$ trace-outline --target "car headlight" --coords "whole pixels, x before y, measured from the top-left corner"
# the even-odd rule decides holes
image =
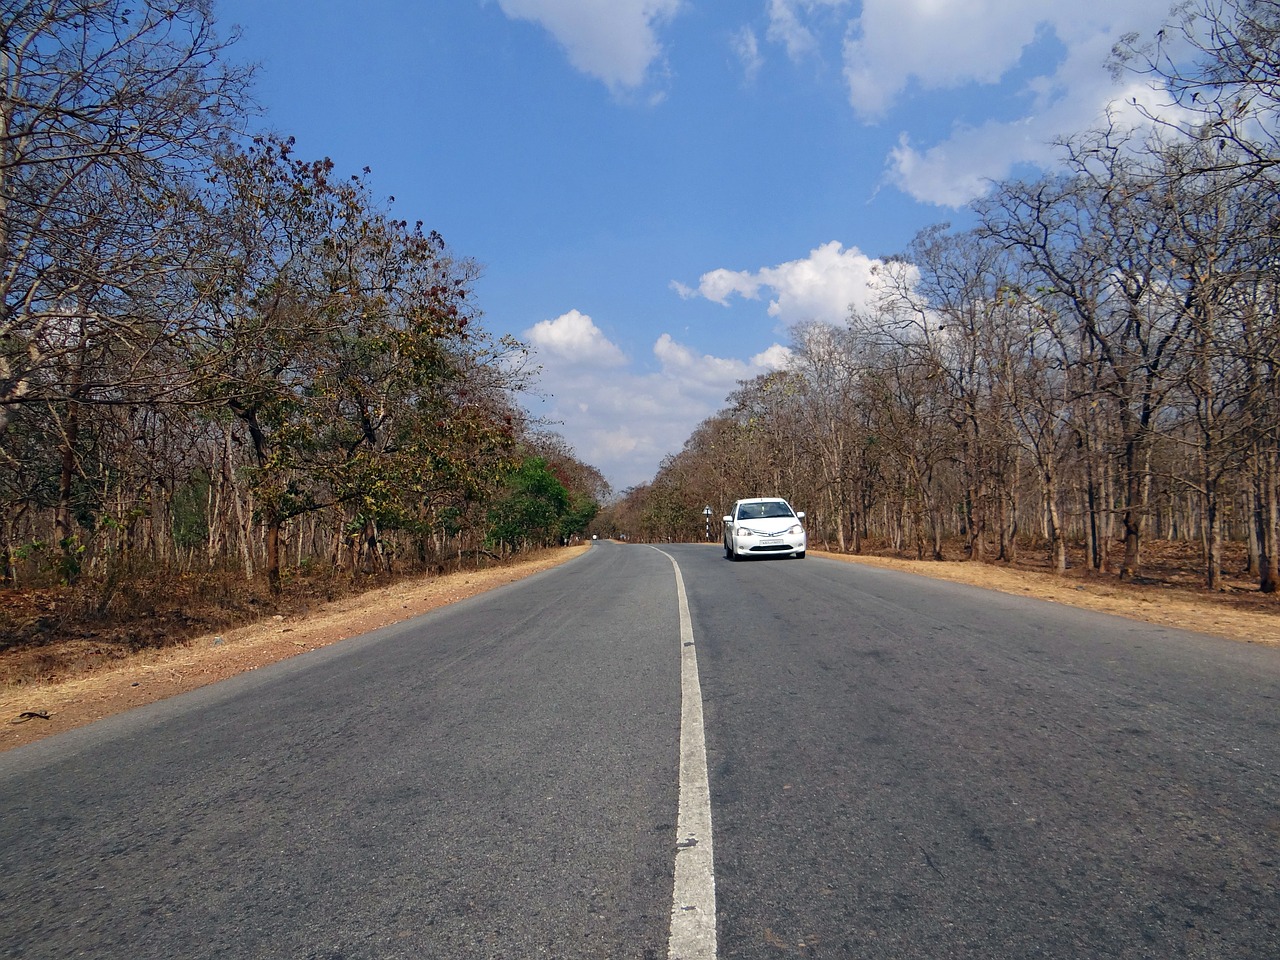
[[[798,524],[791,527],[787,532],[790,535],[797,535],[803,532],[803,529],[801,525]]]

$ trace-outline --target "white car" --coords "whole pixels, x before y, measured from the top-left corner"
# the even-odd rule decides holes
[[[807,541],[803,524],[804,512],[796,512],[785,500],[778,498],[750,498],[736,501],[730,515],[724,516],[724,548],[726,559],[737,560],[746,556],[787,555],[801,559],[805,557]]]

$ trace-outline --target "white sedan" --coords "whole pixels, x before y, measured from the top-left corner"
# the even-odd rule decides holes
[[[805,516],[804,512],[796,512],[785,500],[778,498],[752,498],[736,501],[730,515],[723,516],[725,557],[735,561],[745,556],[784,555],[804,558],[807,544],[805,531],[801,521]]]

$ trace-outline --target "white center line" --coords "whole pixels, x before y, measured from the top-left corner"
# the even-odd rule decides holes
[[[675,571],[680,621],[682,699],[678,809],[673,903],[668,948],[668,960],[715,960],[717,950],[715,885],[710,801],[701,692],[694,641],[686,593],[680,568],[674,558],[659,549],[671,562]]]

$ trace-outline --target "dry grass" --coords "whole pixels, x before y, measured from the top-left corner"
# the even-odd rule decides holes
[[[420,579],[416,577],[353,577],[349,574],[293,572],[283,583],[281,594],[273,596],[262,581],[250,581],[238,572],[216,572],[188,575],[143,572],[113,586],[87,580],[73,588],[61,587],[22,591],[0,590],[0,685],[55,682],[98,672],[148,651],[181,646],[196,639],[277,616],[293,620],[323,609],[329,603]]]

